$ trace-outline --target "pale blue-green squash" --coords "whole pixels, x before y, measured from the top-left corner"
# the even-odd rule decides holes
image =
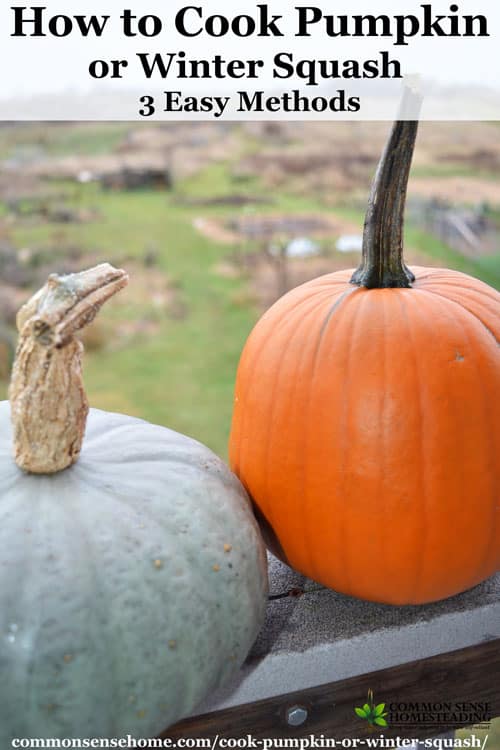
[[[202,444],[172,431],[131,417],[90,409],[79,459],[67,468],[52,474],[33,474],[19,468],[13,457],[13,429],[9,402],[0,402],[0,686],[0,748],[9,748],[11,737],[151,737],[196,709],[197,704],[226,682],[241,666],[262,624],[267,598],[266,553],[245,490],[223,462]]]

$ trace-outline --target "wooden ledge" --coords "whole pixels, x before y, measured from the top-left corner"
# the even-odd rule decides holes
[[[397,607],[366,602],[330,591],[296,573],[270,555],[270,599],[265,625],[245,664],[231,684],[214,694],[198,708],[196,715],[167,731],[164,736],[207,736],[211,733],[235,737],[259,731],[262,737],[281,736],[287,731],[285,712],[295,702],[311,705],[307,721],[292,736],[328,731],[341,737],[362,736],[363,724],[353,713],[354,705],[364,705],[368,688],[374,690],[376,699],[385,702],[492,701],[500,680],[500,574],[461,595],[428,605]],[[408,726],[405,736],[426,736],[420,726],[414,735]],[[446,726],[439,726],[433,734],[445,731]],[[493,715],[500,715],[500,705],[496,705]]]
[[[176,739],[181,737],[200,738],[241,738],[250,734],[254,739],[265,738],[324,736],[330,738],[360,738],[376,736],[382,732],[387,737],[423,738],[478,722],[470,711],[470,718],[453,721],[421,721],[417,723],[399,719],[387,728],[374,730],[354,714],[354,707],[361,706],[366,702],[368,690],[372,690],[377,702],[384,702],[388,710],[392,704],[441,704],[446,701],[452,704],[488,703],[487,713],[492,717],[500,715],[500,640],[493,641],[351,678],[283,695],[190,718],[169,729],[161,737]],[[298,706],[307,712],[307,719],[298,727],[292,727],[287,722],[288,711]]]

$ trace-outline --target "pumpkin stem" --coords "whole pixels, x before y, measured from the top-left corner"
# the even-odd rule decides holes
[[[105,302],[128,283],[128,274],[105,263],[83,272],[63,276],[51,275],[45,286],[30,299],[19,311],[16,319],[19,337],[9,390],[14,436],[14,454],[17,465],[25,471],[38,474],[53,474],[66,468],[77,460],[82,444],[89,407],[82,381],[81,365],[83,346],[75,337],[75,333],[91,322]]]
[[[361,264],[352,277],[351,283],[368,288],[410,287],[415,278],[403,261],[403,241],[404,217],[407,187],[418,127],[418,119],[401,119],[403,116],[417,118],[423,97],[413,89],[406,87],[401,104],[400,117],[393,125],[390,136],[383,153],[372,185],[364,227],[362,258]]]

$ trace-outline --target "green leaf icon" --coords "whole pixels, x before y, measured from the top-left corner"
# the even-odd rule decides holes
[[[368,716],[367,712],[362,708],[358,707],[354,708],[356,715],[362,718],[366,719]]]
[[[386,704],[382,703],[375,705],[373,698],[373,690],[368,690],[367,702],[361,707],[355,707],[354,710],[357,716],[364,719],[372,726],[378,725],[379,726],[388,726],[388,724],[384,717],[389,713],[384,711]]]

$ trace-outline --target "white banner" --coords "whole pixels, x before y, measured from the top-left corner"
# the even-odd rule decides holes
[[[263,4],[242,0],[192,0],[189,6],[182,0],[109,0],[104,4],[95,0],[49,0],[22,5],[4,1],[0,7],[0,120],[291,120],[296,119],[393,120],[406,77],[416,80],[425,97],[421,120],[500,120],[500,77],[498,61],[500,14],[499,0],[470,0],[421,3],[402,0],[342,0],[335,1],[271,0]]]

